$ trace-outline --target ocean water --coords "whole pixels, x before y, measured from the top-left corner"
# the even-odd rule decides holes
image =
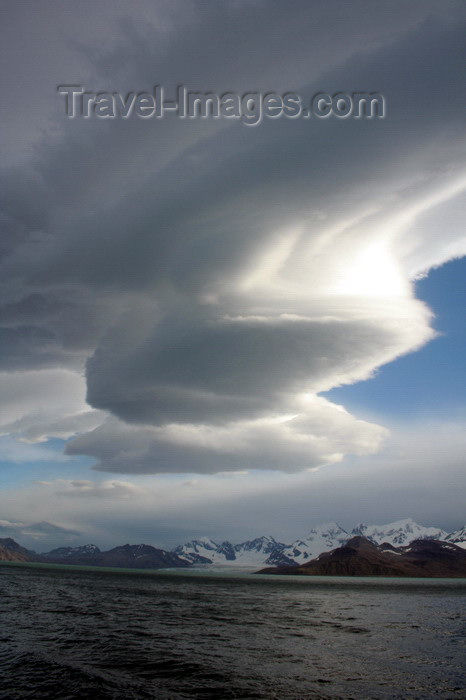
[[[465,622],[466,580],[430,580],[269,577],[256,575],[129,572],[0,565],[0,697],[10,700],[29,697],[33,700],[104,698],[123,700],[154,698],[158,700],[199,699],[211,700],[248,699],[304,700],[319,698],[363,699],[428,698],[465,698]]]

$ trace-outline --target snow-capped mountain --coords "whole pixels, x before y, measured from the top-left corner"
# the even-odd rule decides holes
[[[283,549],[283,555],[298,564],[302,564],[316,557],[321,553],[339,547],[343,544],[350,538],[350,534],[334,521],[330,523],[322,524],[311,530],[306,538],[302,540],[297,540]]]
[[[187,562],[193,564],[210,564],[214,563],[219,545],[209,538],[202,538],[198,540],[193,540],[183,545],[180,545],[171,551]]]
[[[43,555],[48,557],[55,558],[70,558],[88,556],[92,556],[96,554],[100,553],[100,549],[95,545],[91,544],[87,544],[82,546],[70,547],[71,546],[57,548]]]
[[[229,541],[216,541],[208,537],[203,537],[178,546],[170,552],[147,545],[123,545],[103,553],[96,545],[69,546],[57,548],[47,553],[39,554],[22,548],[11,539],[0,539],[0,545],[10,550],[19,549],[33,561],[52,561],[57,563],[86,564],[148,568],[225,566],[256,570],[265,567],[302,565],[344,545],[352,538],[361,536],[378,545],[386,545],[384,551],[396,551],[392,548],[406,549],[414,540],[435,540],[466,549],[466,526],[449,534],[440,528],[422,526],[410,518],[382,525],[359,524],[350,531],[346,531],[336,521],[313,527],[305,537],[286,544],[270,536],[263,536],[236,544]]]
[[[227,541],[219,544],[208,538],[195,540],[175,548],[173,552],[190,563],[254,567],[264,565],[290,565],[303,563],[313,558],[324,551],[328,551],[339,546],[350,538],[349,534],[336,523],[328,523],[313,529],[305,539],[295,541],[290,546],[277,541],[272,537],[264,536],[235,545]],[[198,558],[202,556],[203,562]]]
[[[466,549],[466,524],[464,527],[456,531],[451,533],[445,537],[445,541],[449,542]]]
[[[247,541],[233,546],[235,556],[235,560],[238,565],[245,566],[256,566],[257,561],[265,561],[271,564],[273,562],[286,563],[287,557],[282,554],[285,547],[283,543],[278,542],[272,537],[262,536],[251,541]]]
[[[387,543],[395,547],[406,546],[416,539],[443,540],[466,548],[466,527],[450,534],[439,528],[421,526],[409,518],[384,525],[372,525],[361,523],[350,532],[343,529],[338,523],[332,522],[320,525],[312,529],[306,537],[296,540],[290,544],[284,544],[269,536],[264,536],[238,544],[233,544],[228,541],[218,543],[209,538],[201,538],[177,547],[172,551],[185,561],[193,565],[235,566],[239,567],[284,566],[307,563],[321,554],[342,546],[352,537],[360,535],[377,544]]]
[[[234,545],[226,540],[219,545],[209,538],[203,538],[199,540],[195,540],[175,548],[173,552],[183,559],[193,564],[207,564],[252,567],[261,566],[264,562],[271,565],[290,564],[294,562],[281,554],[285,545],[276,541],[273,537],[262,536],[253,540]]]
[[[394,546],[408,545],[412,541],[418,539],[426,539],[445,540],[449,534],[440,528],[420,526],[410,518],[383,525],[370,525],[361,523],[354,528],[351,533],[354,536],[360,535],[365,537],[376,544],[381,544],[386,542]]]
[[[101,551],[96,545],[88,544],[75,547],[62,547],[43,554],[30,553],[29,561],[49,562],[62,564],[100,566],[106,567],[150,569],[169,568],[189,568],[190,564],[173,553],[144,544],[131,545],[127,544],[118,546],[108,551]]]

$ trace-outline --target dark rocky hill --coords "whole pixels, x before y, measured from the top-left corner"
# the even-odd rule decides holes
[[[26,555],[18,551],[16,551],[0,544],[0,561],[28,561],[31,559]]]
[[[20,545],[13,539],[8,537],[9,538],[0,538],[0,547],[6,549],[10,554],[15,553],[21,555],[25,558],[17,560],[26,560],[30,557],[34,555],[35,553],[25,548]]]
[[[376,545],[364,537],[357,536],[350,539],[345,545],[325,553],[305,564],[298,566],[274,567],[263,569],[258,573],[318,576],[375,576],[398,577],[466,577],[466,551],[454,544],[433,540],[416,540],[406,547],[395,547],[389,544]]]
[[[67,560],[71,558],[82,557],[91,557],[101,552],[97,545],[89,544],[87,545],[72,547],[60,547],[52,550],[44,555],[48,558]]]
[[[144,544],[134,545],[125,545],[116,547],[108,551],[89,556],[85,558],[86,563],[90,563],[101,566],[148,569],[157,568],[170,568],[174,567],[189,568],[191,565],[173,553]]]
[[[37,562],[111,567],[153,569],[178,567],[183,568],[188,568],[192,565],[173,553],[144,544],[134,545],[125,544],[108,551],[101,551],[94,545],[85,545],[81,547],[72,548],[66,547],[53,550],[47,554],[40,555],[25,549],[10,538],[0,539],[0,560],[15,561],[33,561]]]

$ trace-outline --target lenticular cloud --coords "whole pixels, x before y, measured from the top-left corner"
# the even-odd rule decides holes
[[[451,66],[460,65],[463,36],[458,27],[440,25],[419,7],[403,33],[374,26],[364,57],[348,31],[337,53],[316,52],[319,32],[303,43],[286,17],[280,27],[291,55],[280,55],[280,65],[261,65],[261,35],[258,31],[251,66],[236,61],[236,73],[219,74],[219,46],[211,46],[207,59],[195,52],[183,81],[203,75],[210,90],[227,90],[223,80],[247,91],[253,76],[282,93],[290,88],[291,71],[307,57],[317,74],[299,71],[303,94],[316,92],[325,76],[326,89],[352,91],[375,87],[387,98],[386,120],[270,120],[255,128],[223,121],[166,121],[157,123],[68,121],[59,125],[58,133],[38,146],[30,164],[3,174],[7,194],[3,214],[8,230],[1,270],[4,303],[0,315],[5,338],[0,358],[5,372],[14,372],[18,386],[32,373],[65,371],[85,379],[90,412],[78,401],[63,417],[56,388],[34,375],[49,408],[23,405],[9,431],[30,440],[75,435],[66,452],[96,457],[96,469],[119,473],[212,472],[250,469],[305,470],[340,461],[345,454],[370,454],[378,450],[387,432],[384,427],[360,420],[318,394],[333,387],[369,379],[378,368],[433,338],[430,310],[416,298],[412,281],[431,267],[466,252],[463,234],[452,224],[434,236],[445,213],[459,210],[466,185],[463,138],[457,118],[464,106],[464,91]],[[194,2],[192,16],[162,24],[175,43],[151,44],[142,34],[139,42],[147,51],[131,51],[134,34],[122,32],[114,75],[135,86],[157,66],[178,76],[177,50],[217,28],[199,21]],[[93,79],[104,79],[111,54],[93,58]],[[451,98],[447,115],[442,101],[431,97],[448,83]],[[233,7],[227,20],[241,27],[243,6]],[[223,26],[227,18],[224,5],[209,20]],[[437,73],[425,80],[425,61],[429,66],[437,55]],[[261,23],[254,12],[247,21]]]

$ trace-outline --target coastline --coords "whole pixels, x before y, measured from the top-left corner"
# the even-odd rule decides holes
[[[110,567],[87,566],[38,562],[0,561],[0,572],[2,567],[18,569],[24,569],[47,573],[49,572],[83,574],[104,574],[116,576],[142,576],[146,578],[159,578],[188,581],[200,581],[213,582],[217,581],[272,585],[294,585],[298,584],[314,588],[365,588],[394,591],[407,589],[444,589],[449,588],[458,592],[466,591],[466,578],[454,578],[438,577],[434,578],[418,577],[328,576],[312,576],[273,574],[264,575],[254,571],[211,571],[195,569],[190,570],[182,569],[145,569]]]

